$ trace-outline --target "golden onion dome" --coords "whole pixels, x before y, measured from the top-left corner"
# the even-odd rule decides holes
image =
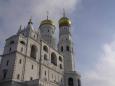
[[[48,24],[51,25],[54,25],[54,22],[51,20],[48,19],[41,21],[40,27],[42,25]]]
[[[66,17],[62,17],[59,21],[59,26],[70,26],[71,24],[71,23],[70,19]]]

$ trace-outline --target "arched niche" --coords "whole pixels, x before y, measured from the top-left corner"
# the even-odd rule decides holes
[[[45,52],[48,52],[48,47],[45,45],[44,44],[43,49]]]
[[[53,53],[55,52],[51,53],[51,63],[55,65],[56,67],[57,65],[57,57],[55,53]]]
[[[36,59],[37,51],[37,47],[34,45],[32,45],[31,48],[30,57],[31,57],[35,59]]]
[[[73,78],[69,77],[71,78],[68,78],[68,86],[74,86]]]

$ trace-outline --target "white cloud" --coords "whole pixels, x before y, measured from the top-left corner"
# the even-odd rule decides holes
[[[64,0],[12,0],[6,1],[2,0],[1,2],[0,0],[1,5],[0,3],[0,18],[1,16],[3,20],[5,25],[3,26],[6,27],[5,29],[16,29],[17,25],[21,24],[25,24],[25,20],[26,22],[27,20],[30,16],[34,16],[32,17],[34,18],[36,23],[38,23],[41,19],[45,19],[46,17],[46,11],[49,11],[49,17],[53,18],[57,18],[57,15],[59,18],[59,15],[62,15],[62,9],[65,8],[68,14],[68,10],[70,14],[75,8],[75,6],[78,0],[66,0],[68,1]],[[12,28],[8,28],[9,27],[14,27]]]
[[[102,55],[101,55],[99,60],[93,69],[88,71],[82,76],[83,80],[83,86],[115,86],[115,41],[112,41],[114,42],[104,44],[103,48],[103,52]]]
[[[3,40],[4,40],[11,35],[15,34],[18,29],[21,23],[24,27],[26,25],[31,15],[33,17],[34,27],[37,28],[39,27],[39,24],[41,20],[46,19],[46,11],[49,11],[49,18],[56,20],[55,19],[60,19],[58,18],[62,15],[62,11],[64,7],[65,8],[67,13],[69,13],[69,14],[73,12],[77,3],[78,0],[0,0],[0,27],[1,25],[0,32],[0,39],[3,44]],[[0,47],[1,49],[1,45],[3,47],[1,44]],[[57,22],[59,20],[55,21]]]

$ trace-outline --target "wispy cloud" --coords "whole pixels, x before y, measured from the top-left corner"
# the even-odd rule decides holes
[[[82,86],[115,86],[115,80],[114,82],[115,78],[115,41],[112,41],[112,42],[104,44],[103,49],[103,51],[101,55],[99,60],[95,66],[94,69],[88,71],[84,74],[83,79],[84,85]]]
[[[46,11],[49,11],[49,18],[53,19],[55,20],[55,19],[59,19],[60,15],[62,16],[62,11],[64,7],[67,13],[71,13],[73,12],[78,1],[79,0],[66,0],[68,1],[62,0],[0,0],[0,26],[1,24],[0,31],[0,39],[3,44],[3,40],[4,40],[10,35],[15,34],[18,29],[20,25],[21,24],[25,26],[27,23],[30,16],[34,17],[33,18],[34,25],[36,29],[39,27],[39,24],[41,20],[46,18]],[[56,21],[54,21],[56,22],[58,21]],[[1,45],[0,47],[1,49]]]
[[[17,25],[18,23],[18,26],[21,22],[21,24],[25,24],[25,22],[30,16],[34,16],[33,17],[36,21],[34,22],[38,23],[38,21],[40,21],[42,19],[46,18],[46,11],[49,11],[49,17],[53,18],[57,18],[58,15],[58,18],[61,13],[62,15],[62,9],[65,8],[68,13],[68,10],[70,14],[75,8],[75,6],[78,0],[67,0],[65,3],[65,0],[41,0],[43,1],[39,0],[24,0],[26,1],[20,0],[12,0],[6,1],[2,0],[1,2],[0,0],[1,5],[0,3],[0,16],[3,23],[4,24],[6,24],[3,26],[12,27],[13,27]],[[15,28],[8,28],[11,29],[17,29]],[[6,27],[5,29],[7,29]]]

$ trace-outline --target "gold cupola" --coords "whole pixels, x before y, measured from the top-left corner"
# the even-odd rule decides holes
[[[70,26],[71,24],[71,23],[70,19],[65,16],[65,10],[63,8],[63,16],[59,21],[59,27],[64,26]]]
[[[55,25],[53,21],[49,19],[48,18],[48,11],[47,14],[47,19],[41,21],[40,26],[47,24],[49,25],[53,25],[54,26]]]
[[[71,23],[70,19],[64,16],[65,17],[62,17],[59,21],[59,27],[62,26],[70,26],[71,24]]]
[[[40,26],[43,25],[47,24],[52,25],[54,25],[54,22],[51,20],[47,19],[42,21],[41,20]]]

